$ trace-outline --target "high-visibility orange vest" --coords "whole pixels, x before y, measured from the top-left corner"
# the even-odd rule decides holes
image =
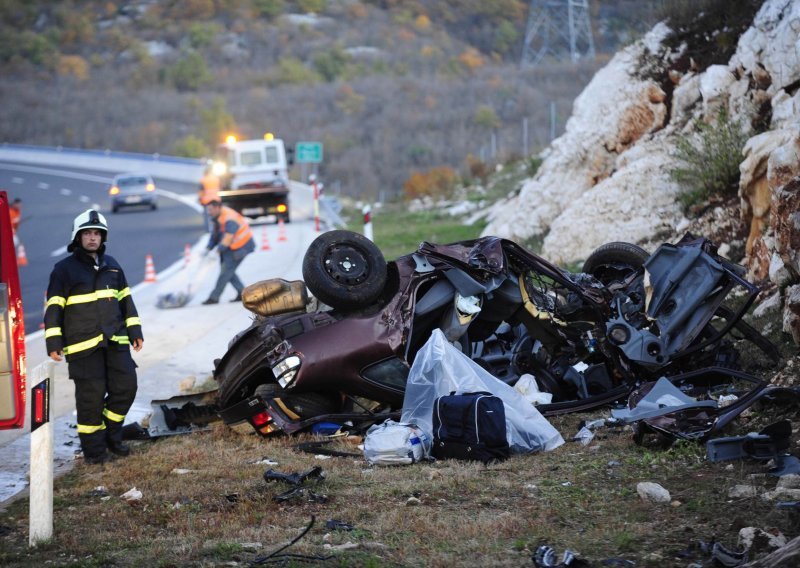
[[[200,196],[200,203],[206,206],[209,202],[219,200],[220,181],[219,177],[208,171],[201,179],[202,192]]]
[[[19,227],[21,219],[21,212],[17,209],[11,206],[9,209],[11,226],[14,233],[16,233]]]
[[[232,250],[237,250],[246,244],[252,237],[252,233],[249,224],[245,218],[237,212],[229,207],[223,206],[220,214],[217,220],[221,231],[225,232],[225,226],[228,221],[233,221],[238,224],[238,228],[234,235],[233,240],[229,248]]]

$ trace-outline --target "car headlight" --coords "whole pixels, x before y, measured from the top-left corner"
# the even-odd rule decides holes
[[[212,173],[217,176],[222,176],[226,174],[227,170],[227,165],[223,162],[214,162],[212,169]]]
[[[300,357],[293,355],[282,360],[272,367],[273,374],[281,387],[288,388],[294,380],[301,363]]]
[[[109,194],[112,195],[116,195],[120,193],[119,187],[115,186],[112,186],[109,190]]]

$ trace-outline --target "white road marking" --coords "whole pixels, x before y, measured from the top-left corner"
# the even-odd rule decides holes
[[[56,175],[60,177],[65,177],[87,181],[102,183],[110,183],[112,178],[80,173],[52,168],[43,168],[31,166],[13,165],[4,163],[1,169],[15,171],[41,174],[48,175]]]
[[[68,196],[72,194],[72,192],[71,190],[66,188],[62,188],[60,191],[60,194],[66,196]]]
[[[67,251],[67,247],[66,245],[57,249],[52,252],[51,253],[51,257],[55,257],[60,256],[66,253]]]
[[[17,184],[22,184],[24,180],[20,177],[13,177],[12,179],[12,183]]]
[[[38,188],[41,189],[45,190],[49,188],[50,186],[48,183],[44,182],[39,182],[37,185]]]
[[[88,196],[82,195],[79,198],[80,201],[84,203],[86,203],[90,201],[90,199]]]

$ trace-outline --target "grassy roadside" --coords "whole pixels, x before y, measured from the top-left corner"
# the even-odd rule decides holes
[[[736,484],[754,485],[761,491],[775,485],[774,478],[749,474],[763,472],[764,466],[752,463],[711,464],[703,459],[702,446],[681,443],[666,451],[638,446],[632,443],[629,429],[605,429],[586,447],[572,441],[549,453],[519,456],[491,466],[461,462],[441,462],[389,468],[370,468],[360,456],[322,459],[294,448],[309,437],[264,440],[217,425],[211,431],[139,443],[130,457],[102,466],[79,465],[55,484],[55,539],[34,549],[27,549],[27,500],[17,501],[0,514],[0,564],[7,566],[246,566],[275,551],[302,533],[313,515],[317,521],[301,539],[283,552],[314,557],[313,563],[330,566],[531,566],[531,553],[542,543],[562,552],[566,547],[597,563],[610,557],[633,560],[636,566],[686,566],[691,560],[681,553],[694,542],[717,540],[735,549],[738,529],[748,525],[778,530],[791,537],[800,529],[793,516],[760,497],[730,498],[727,491]],[[308,479],[305,494],[279,504],[274,498],[292,487],[286,483],[264,481],[264,471],[303,472],[321,465],[325,479]],[[635,491],[639,481],[656,481],[671,492],[672,503],[659,505],[644,502]],[[583,415],[551,420],[566,439],[573,436]],[[131,504],[119,497],[134,486],[143,493],[142,499]],[[352,530],[326,529],[327,520],[351,524]],[[356,446],[340,440],[337,449],[360,453]],[[282,565],[297,566],[310,563],[294,557]]]

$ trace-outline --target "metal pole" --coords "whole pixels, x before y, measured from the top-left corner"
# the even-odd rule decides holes
[[[523,156],[526,157],[529,155],[529,151],[528,128],[528,121],[527,117],[523,117]]]
[[[554,101],[550,101],[550,141],[554,140],[555,138],[556,124],[555,126],[556,120],[556,106]]]

